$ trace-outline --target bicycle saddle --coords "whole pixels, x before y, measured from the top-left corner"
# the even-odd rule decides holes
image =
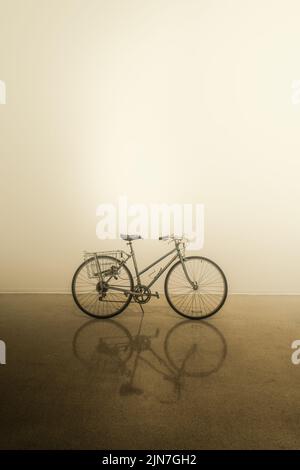
[[[139,235],[135,234],[131,235],[127,234],[126,235],[124,234],[120,234],[120,238],[124,240],[129,241],[140,239],[141,239],[143,238]]]

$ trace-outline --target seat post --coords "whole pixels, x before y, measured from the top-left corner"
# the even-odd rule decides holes
[[[137,280],[137,284],[140,285],[140,276],[139,276],[137,263],[134,250],[132,244],[132,243],[131,239],[128,243],[132,257],[134,267],[136,275]]]

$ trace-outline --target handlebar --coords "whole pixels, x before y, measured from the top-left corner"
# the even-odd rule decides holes
[[[188,243],[190,240],[187,238],[183,236],[180,237],[175,235],[166,235],[164,236],[160,236],[158,239],[162,241],[174,241],[180,243]]]

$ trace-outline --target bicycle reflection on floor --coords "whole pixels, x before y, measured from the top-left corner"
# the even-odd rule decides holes
[[[160,330],[158,329],[151,335],[142,334],[144,316],[142,314],[136,335],[132,335],[126,327],[120,321],[110,320],[99,321],[91,320],[80,327],[75,334],[73,340],[73,353],[93,374],[101,375],[102,379],[111,374],[118,374],[126,379],[119,389],[120,396],[140,395],[145,391],[139,386],[135,385],[136,374],[138,369],[141,365],[147,366],[168,381],[173,384],[174,396],[173,401],[158,400],[163,403],[170,403],[181,398],[181,392],[184,387],[184,381],[186,377],[200,378],[206,377],[219,370],[223,363],[227,353],[227,347],[225,339],[218,329],[207,321],[199,321],[184,320],[177,323],[167,332],[164,341],[164,357],[156,352],[152,345],[153,339],[159,337]],[[151,360],[146,357],[146,351]]]

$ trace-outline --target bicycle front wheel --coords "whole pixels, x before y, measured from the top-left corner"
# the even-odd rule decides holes
[[[223,364],[227,353],[227,346],[226,341],[221,332],[213,325],[204,320],[200,322],[196,320],[193,321],[187,320],[180,320],[168,333],[164,342],[165,354],[173,368],[182,376],[193,377],[206,377],[213,373],[217,372]]]
[[[89,258],[80,265],[73,276],[72,285],[72,294],[75,302],[80,309],[89,316],[96,318],[110,318],[122,312],[129,304],[132,298],[132,294],[127,293],[133,290],[133,279],[131,273],[125,264],[121,266],[118,260],[110,256],[104,256],[97,255],[97,264],[94,257]],[[100,266],[101,276],[98,273]]]
[[[189,282],[184,271],[181,261],[179,261],[170,268],[165,280],[165,294],[168,302],[173,309],[182,316],[192,319],[201,319],[209,317],[218,312],[223,305],[226,299],[228,290],[227,283],[224,273],[218,265],[207,258],[194,256],[184,258],[184,262],[186,270],[191,281],[197,285],[197,289],[194,289]]]

